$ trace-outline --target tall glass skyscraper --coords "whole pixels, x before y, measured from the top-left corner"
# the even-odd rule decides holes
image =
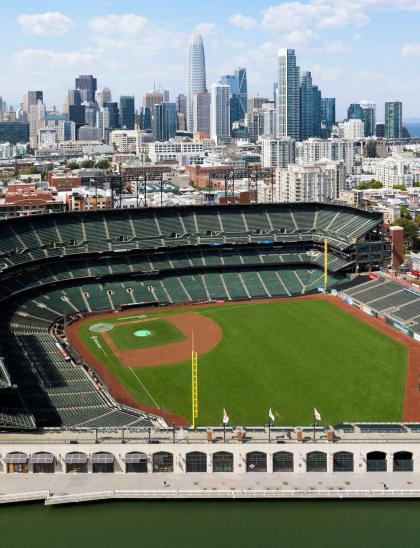
[[[303,141],[313,136],[314,117],[313,114],[313,92],[312,77],[310,72],[303,72],[301,79],[300,90],[300,140]]]
[[[206,76],[205,55],[202,34],[193,34],[190,39],[189,48],[188,73],[187,82],[187,127],[188,131],[193,131],[193,98],[196,93],[200,93],[207,92],[206,81]]]
[[[367,137],[375,135],[376,127],[376,104],[368,101],[364,101],[360,103],[362,110],[362,119],[364,123],[365,137]]]
[[[391,102],[385,102],[385,138],[402,138],[402,102],[396,101]]]
[[[119,113],[120,115],[120,127],[126,129],[131,130],[135,129],[135,101],[134,96],[121,96],[120,99]]]
[[[176,103],[164,102],[159,104],[154,105],[153,110],[152,127],[154,136],[156,141],[167,141],[176,136]]]
[[[277,101],[277,136],[281,137],[288,136],[299,141],[300,135],[300,73],[299,68],[296,64],[295,50],[291,49],[281,49],[278,53],[279,73]]]
[[[321,99],[321,121],[323,128],[324,133],[323,136],[325,138],[330,137],[331,133],[332,127],[336,122],[336,102],[335,98],[330,97],[326,97]]]

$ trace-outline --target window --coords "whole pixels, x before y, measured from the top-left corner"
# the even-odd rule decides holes
[[[153,472],[173,472],[173,454],[166,452],[158,452],[153,455]]]
[[[326,453],[315,451],[316,452],[311,452],[307,454],[307,472],[327,472],[327,457]]]
[[[294,468],[293,460],[293,454],[289,452],[282,451],[273,454],[273,472],[293,472]]]
[[[92,473],[114,473],[114,455],[106,452],[99,452],[93,454],[91,459],[92,465]]]
[[[267,472],[267,457],[266,453],[255,451],[256,452],[251,452],[246,455],[246,472]]]
[[[227,452],[221,451],[213,454],[213,472],[233,472],[233,454]]]
[[[338,452],[334,454],[333,459],[333,472],[354,472],[354,462],[353,453],[341,451],[343,452]]]
[[[393,465],[393,470],[396,472],[409,472],[413,471],[413,454],[410,452],[402,451],[394,454]]]
[[[125,455],[126,473],[147,473],[147,458],[146,454],[137,452],[132,452]]]
[[[207,472],[207,456],[205,453],[197,452],[191,452],[186,454],[186,472]]]
[[[367,454],[367,472],[379,472],[386,471],[387,468],[386,463],[386,454],[378,451],[374,451]]]

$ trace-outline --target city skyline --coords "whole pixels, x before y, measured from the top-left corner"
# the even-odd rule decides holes
[[[272,95],[272,86],[277,78],[277,51],[282,48],[293,48],[299,51],[299,64],[302,71],[311,71],[313,78],[327,96],[337,97],[337,118],[343,118],[348,104],[370,99],[378,104],[377,119],[384,120],[382,105],[387,101],[402,100],[406,119],[420,115],[417,93],[420,78],[416,73],[416,58],[420,53],[414,14],[420,10],[420,3],[402,0],[396,2],[359,0],[351,5],[351,11],[335,0],[318,0],[314,2],[285,2],[275,5],[271,2],[259,2],[258,7],[234,0],[227,6],[216,0],[210,12],[193,6],[189,0],[182,2],[182,9],[168,4],[158,15],[151,6],[123,0],[119,3],[96,1],[84,6],[77,0],[70,6],[61,2],[43,1],[34,14],[33,5],[25,1],[16,6],[4,6],[3,14],[9,22],[4,33],[4,45],[0,58],[5,69],[0,77],[0,95],[10,104],[17,106],[27,89],[43,89],[46,105],[55,104],[60,110],[66,93],[73,85],[74,76],[78,74],[94,74],[98,79],[98,88],[111,87],[114,96],[134,94],[138,106],[144,93],[153,88],[153,82],[171,91],[171,101],[179,93],[186,93],[187,57],[189,34],[200,31],[205,41],[207,73],[207,88],[238,66],[246,66],[248,75],[248,95]]]

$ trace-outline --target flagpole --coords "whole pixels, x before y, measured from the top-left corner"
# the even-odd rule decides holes
[[[224,444],[226,440],[226,423],[227,422],[223,421],[224,429]]]
[[[271,442],[271,420],[269,416],[268,426],[269,432],[269,442]]]
[[[316,424],[315,419],[314,417],[313,428],[313,442],[315,442],[316,431],[315,430]]]

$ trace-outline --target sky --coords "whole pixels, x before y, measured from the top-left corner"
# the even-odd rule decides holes
[[[259,0],[161,0],[157,2],[138,0],[37,0],[2,3],[2,26],[0,56],[0,97],[17,107],[25,90],[44,90],[44,103],[61,108],[67,89],[74,87],[74,78],[79,74],[94,74],[98,79],[98,87],[110,86],[115,100],[122,94],[134,94],[139,106],[145,92],[159,85],[170,90],[172,101],[177,93],[185,92],[189,34],[196,31],[203,33],[206,55],[208,87],[237,66],[247,67],[249,95],[271,96],[277,70],[276,56],[279,48],[295,48],[300,70],[310,70],[315,84],[320,86],[323,96],[337,97],[337,116],[343,118],[348,104],[365,100],[377,102],[377,120],[383,120],[384,102],[388,100],[403,100],[403,118],[420,117],[420,0],[299,0],[282,2]]]

